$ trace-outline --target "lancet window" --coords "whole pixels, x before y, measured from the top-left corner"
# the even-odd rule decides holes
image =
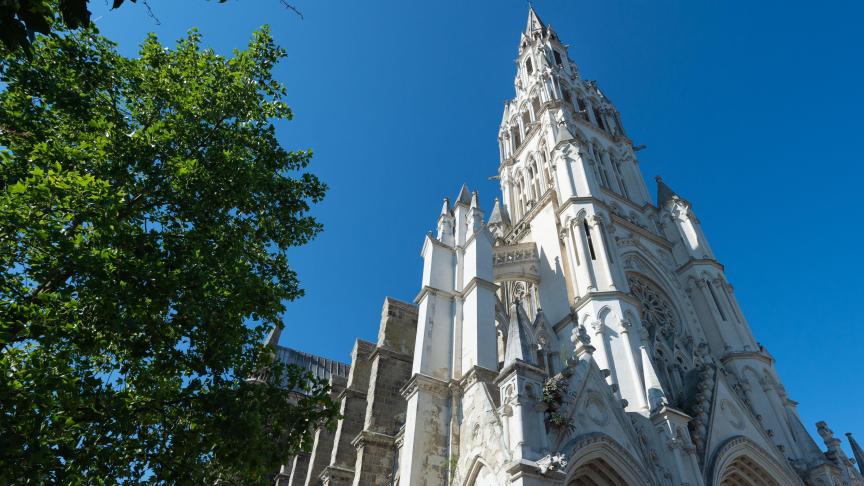
[[[629,191],[625,182],[625,179],[623,175],[621,166],[622,164],[620,160],[613,160],[612,163],[613,167],[622,195],[626,198],[630,199]]]
[[[595,121],[598,127],[603,130],[606,130],[606,128],[602,117],[600,112],[598,108],[594,107],[596,108],[593,108],[593,112],[595,119]]]

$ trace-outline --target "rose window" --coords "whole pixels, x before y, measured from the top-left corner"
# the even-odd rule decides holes
[[[671,304],[662,291],[649,281],[637,275],[629,275],[628,278],[631,294],[639,300],[642,306],[641,317],[643,325],[649,332],[652,337],[659,337],[658,334],[668,340],[672,338],[677,328],[677,318]]]

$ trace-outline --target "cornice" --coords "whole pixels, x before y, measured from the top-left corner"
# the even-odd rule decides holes
[[[765,363],[771,365],[774,363],[774,359],[764,353],[756,351],[745,351],[743,352],[731,352],[726,354],[720,358],[722,364],[727,364],[727,363],[739,360],[754,359]]]
[[[532,374],[534,378],[540,380],[546,375],[546,371],[541,368],[519,359],[502,370],[494,380],[494,385],[499,385],[508,379],[512,374],[525,374],[531,376]]]
[[[701,265],[705,265],[713,267],[721,271],[721,272],[725,270],[724,266],[715,260],[711,259],[692,259],[682,265],[677,269],[676,268],[676,273],[680,274],[684,273],[691,268]]]
[[[414,394],[421,390],[426,391],[441,397],[446,397],[449,392],[448,382],[420,373],[415,373],[400,391],[400,395],[404,398],[408,399]]]
[[[359,390],[348,387],[348,388],[343,389],[340,393],[338,397],[340,401],[346,398],[358,398],[365,399],[368,394],[364,391]]]
[[[392,350],[388,348],[382,346],[378,346],[372,353],[369,357],[370,361],[374,359],[379,356],[389,358],[409,363],[413,363],[413,357],[409,355]]]
[[[429,286],[423,286],[417,296],[415,297],[414,302],[418,304],[423,300],[427,294],[440,295],[450,298],[454,298],[457,294],[453,292],[436,288]]]
[[[368,444],[386,447],[392,447],[395,442],[395,437],[371,430],[365,429],[360,432],[351,442],[351,445],[358,449],[367,445]]]
[[[464,391],[474,384],[479,382],[488,383],[493,383],[497,378],[499,374],[497,371],[492,370],[475,365],[464,374],[456,383],[459,388]]]
[[[674,244],[665,239],[660,237],[641,227],[615,214],[610,210],[610,214],[612,221],[622,227],[627,229],[652,242],[670,251],[674,246]]]
[[[637,309],[641,305],[638,300],[631,295],[622,291],[614,290],[616,291],[598,291],[590,292],[578,298],[575,303],[573,310],[578,312],[583,307],[593,301],[602,301],[615,299],[619,299],[627,302],[637,307]]]
[[[455,295],[461,298],[464,298],[471,291],[476,287],[483,287],[490,291],[495,292],[499,289],[499,286],[493,282],[475,276],[465,285],[462,291],[456,293]]]

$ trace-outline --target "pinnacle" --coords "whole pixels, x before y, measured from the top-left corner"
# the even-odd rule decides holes
[[[444,197],[443,203],[440,215],[445,215],[449,214],[450,209],[449,207],[450,203],[449,198]]]
[[[539,17],[531,4],[529,2],[529,8],[528,19],[525,31],[525,34],[530,36],[531,33],[538,30],[545,30],[546,26]]]
[[[460,190],[459,194],[456,199],[456,204],[463,204],[470,207],[471,201],[471,196],[468,190],[467,185],[463,184]]]

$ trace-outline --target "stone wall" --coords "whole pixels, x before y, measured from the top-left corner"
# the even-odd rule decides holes
[[[346,378],[335,374],[331,376],[331,398],[338,403],[342,417],[333,432],[322,428],[317,431],[312,449],[308,454],[301,454],[290,459],[275,478],[277,486],[310,486],[375,485],[385,486],[391,484],[396,458],[396,438],[405,422],[406,401],[399,393],[410,377],[417,320],[416,306],[387,297],[383,305],[377,342],[373,343],[357,339],[352,354],[352,361]]]

